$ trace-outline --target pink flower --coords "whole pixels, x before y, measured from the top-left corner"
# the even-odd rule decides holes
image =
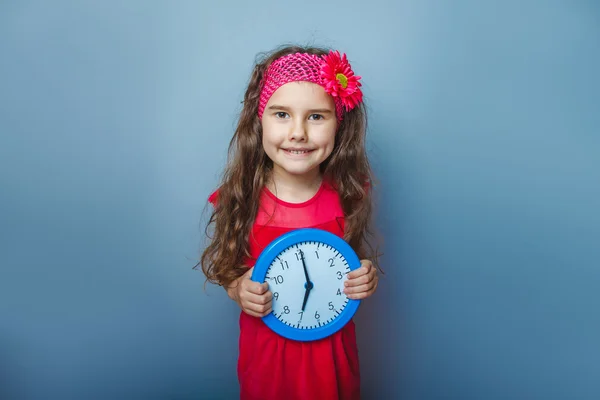
[[[360,88],[361,84],[358,80],[362,77],[354,75],[350,65],[347,60],[346,54],[340,55],[339,51],[332,51],[327,55],[322,56],[325,62],[321,70],[321,76],[324,82],[326,92],[334,97],[339,97],[347,111],[351,110],[362,101],[362,92]]]

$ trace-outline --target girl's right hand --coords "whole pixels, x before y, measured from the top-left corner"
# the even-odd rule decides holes
[[[250,280],[253,270],[252,266],[244,275],[237,279],[235,286],[230,289],[233,292],[229,294],[245,313],[255,317],[262,317],[268,314],[272,311],[272,294],[268,288],[268,283],[261,283]]]

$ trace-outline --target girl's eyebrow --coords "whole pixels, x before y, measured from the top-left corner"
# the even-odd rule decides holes
[[[325,114],[330,113],[330,114],[334,112],[330,109],[326,108],[322,109],[312,109],[307,112],[312,113],[318,113]]]
[[[268,107],[269,110],[279,110],[290,111],[290,107],[289,109],[288,107],[274,104]]]
[[[329,113],[330,114],[334,112],[331,109],[327,108],[317,108],[319,109],[314,109],[308,110],[308,113],[320,113],[325,114]],[[274,104],[268,107],[269,110],[281,110],[289,112],[292,110],[288,107]]]

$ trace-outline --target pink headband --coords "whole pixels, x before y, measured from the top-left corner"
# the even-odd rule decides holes
[[[294,53],[279,58],[271,63],[264,75],[259,107],[258,116],[262,119],[265,107],[273,93],[284,84],[297,81],[305,81],[318,84],[324,88],[326,92],[332,96],[335,102],[337,120],[341,121],[343,117],[343,109],[350,111],[362,101],[361,83],[359,82],[360,76],[355,76],[346,58],[346,54],[341,55],[338,51],[330,51],[327,55],[319,56],[307,53]]]

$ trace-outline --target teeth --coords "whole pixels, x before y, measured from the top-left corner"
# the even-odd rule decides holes
[[[288,150],[290,153],[295,154],[303,154],[309,152],[307,151],[301,150],[303,151],[295,150]]]

